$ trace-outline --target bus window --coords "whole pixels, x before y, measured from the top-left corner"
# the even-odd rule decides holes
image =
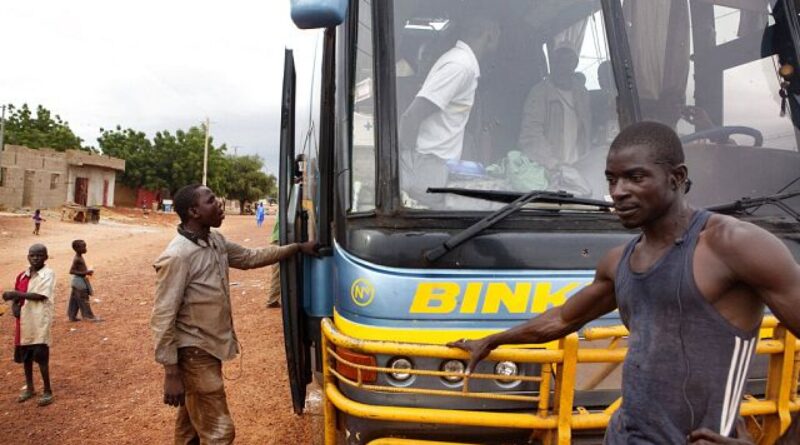
[[[352,193],[351,212],[360,212],[373,210],[375,206],[375,168],[374,83],[371,7],[371,0],[360,0],[358,4],[358,14],[359,18],[355,60],[355,72],[353,100],[352,143],[352,182],[351,187]]]
[[[746,196],[766,195],[789,189],[797,176],[798,132],[792,122],[792,110],[787,107],[783,116],[778,71],[782,60],[786,60],[794,50],[779,36],[788,34],[787,24],[778,24],[772,11],[782,11],[784,1],[750,0],[733,1],[725,0],[623,0],[623,7],[639,99],[643,118],[664,123],[675,129],[683,141],[689,172],[697,188],[688,196],[694,205],[710,205],[727,202]]]
[[[405,207],[446,210],[489,210],[495,203],[426,192],[428,187],[455,187],[500,191],[565,190],[580,196],[604,196],[601,155],[619,131],[615,83],[610,63],[600,2],[583,0],[543,0],[490,2],[442,0],[398,0],[394,2],[395,64],[401,194]],[[597,176],[601,181],[587,181],[587,174]]]
[[[688,3],[668,0],[625,0],[623,8],[629,28],[628,32],[643,117],[671,125],[682,136],[713,130],[725,126],[749,127],[748,135],[719,133],[701,141],[708,143],[742,146],[753,146],[753,134],[761,134],[764,147],[797,151],[797,137],[789,115],[780,118],[781,103],[777,70],[778,54],[762,54],[769,46],[767,28],[775,23],[770,14],[770,2],[759,0],[732,2],[717,0],[693,0]]]

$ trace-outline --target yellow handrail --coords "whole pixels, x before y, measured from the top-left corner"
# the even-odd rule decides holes
[[[473,444],[450,442],[433,441],[425,440],[410,439],[396,438],[381,438],[370,441],[367,445],[473,445]]]
[[[336,369],[337,364],[377,374],[396,373],[395,369],[354,363],[343,358],[336,352],[336,348],[346,348],[358,353],[468,360],[468,354],[461,350],[444,346],[381,341],[370,341],[351,338],[338,331],[331,320],[323,319],[322,324],[323,383],[326,445],[335,445],[336,426],[335,419],[337,410],[356,417],[388,421],[531,429],[537,431],[545,444],[567,445],[571,442],[572,430],[600,429],[606,427],[612,415],[621,404],[621,398],[599,412],[590,412],[573,406],[578,363],[618,363],[623,361],[628,348],[618,348],[615,341],[611,349],[579,348],[579,338],[575,333],[561,339],[556,349],[521,349],[503,348],[492,351],[486,360],[540,364],[541,374],[537,376],[503,376],[492,374],[463,374],[443,371],[414,369],[402,371],[410,374],[435,377],[456,376],[462,379],[463,385],[452,390],[416,388],[368,383],[349,379]],[[756,353],[770,356],[766,395],[763,399],[749,398],[742,403],[740,413],[744,416],[764,416],[763,429],[759,444],[772,444],[788,426],[790,412],[800,410],[797,382],[800,372],[800,342],[777,323],[774,317],[765,317],[762,328],[773,329],[773,338],[759,340]],[[370,405],[350,399],[339,390],[340,385],[354,386],[366,391],[530,402],[530,412],[500,412],[377,405]],[[539,395],[504,394],[500,392],[479,392],[468,389],[470,380],[525,380],[539,383]],[[586,329],[583,336],[585,340],[617,339],[628,335],[623,326]],[[386,438],[373,444],[426,443]],[[551,377],[556,385],[551,395]]]

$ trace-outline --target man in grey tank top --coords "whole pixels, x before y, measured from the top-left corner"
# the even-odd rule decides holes
[[[605,437],[606,444],[685,444],[693,430],[707,433],[693,436],[711,443],[728,443],[725,438],[734,436],[743,388],[756,343],[765,304],[794,335],[800,335],[800,268],[785,245],[768,231],[738,219],[691,208],[684,198],[690,185],[681,142],[671,128],[656,122],[644,122],[631,125],[620,133],[610,147],[605,172],[617,216],[625,228],[641,228],[641,234],[626,245],[612,249],[601,259],[593,282],[570,298],[563,306],[556,307],[514,328],[477,340],[460,340],[449,345],[471,352],[469,372],[498,345],[545,343],[575,332],[594,319],[617,309],[630,333],[622,380],[623,403],[610,422]]]

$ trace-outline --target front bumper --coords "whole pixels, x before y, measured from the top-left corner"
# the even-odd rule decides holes
[[[489,429],[477,442],[484,443],[489,436],[509,434],[506,443],[514,436],[525,438],[517,443],[525,443],[534,439],[545,444],[568,445],[584,432],[602,433],[613,414],[621,404],[621,398],[603,407],[588,410],[575,404],[577,368],[582,363],[620,364],[624,359],[626,350],[615,342],[628,334],[622,327],[586,329],[584,339],[589,341],[611,339],[611,347],[599,349],[579,348],[579,338],[575,333],[560,339],[555,349],[496,349],[486,359],[493,361],[512,361],[523,364],[536,364],[540,375],[512,377],[516,379],[537,383],[539,391],[534,394],[470,391],[470,382],[508,378],[494,374],[458,375],[464,379],[460,388],[449,390],[391,386],[367,381],[366,375],[380,373],[386,374],[396,370],[350,362],[337,353],[337,347],[365,354],[468,360],[467,352],[445,346],[362,340],[346,336],[338,331],[330,319],[322,319],[322,350],[325,429],[325,445],[335,445],[338,431],[360,425],[360,431],[346,431],[348,444],[367,444],[397,436],[427,439],[438,436],[435,431],[445,431],[448,437],[475,437],[473,431]],[[798,341],[782,328],[778,328],[772,338],[762,338],[757,347],[757,353],[770,356],[766,395],[760,399],[750,397],[741,405],[742,416],[763,416],[763,438],[777,437],[789,425],[789,412],[800,410],[797,390],[800,356],[796,357]],[[454,398],[463,409],[432,408],[421,406],[380,405],[361,402],[347,396],[342,388],[360,391],[437,398]],[[469,409],[468,405],[479,406],[482,399],[527,403],[528,410],[504,411]],[[409,373],[420,376],[439,377],[455,375],[444,371],[410,369]],[[357,371],[353,379],[337,371],[337,365],[345,365]],[[773,327],[778,324],[773,318],[766,318],[764,327]],[[365,422],[354,422],[354,417]]]

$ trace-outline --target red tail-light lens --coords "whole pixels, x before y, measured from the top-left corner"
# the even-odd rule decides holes
[[[374,356],[358,353],[345,348],[337,347],[336,352],[342,359],[354,364],[372,366],[376,366],[377,362]],[[359,369],[337,360],[335,368],[338,373],[351,380],[358,381]],[[361,382],[366,383],[374,383],[377,379],[377,372],[372,370],[365,370],[361,369]]]

